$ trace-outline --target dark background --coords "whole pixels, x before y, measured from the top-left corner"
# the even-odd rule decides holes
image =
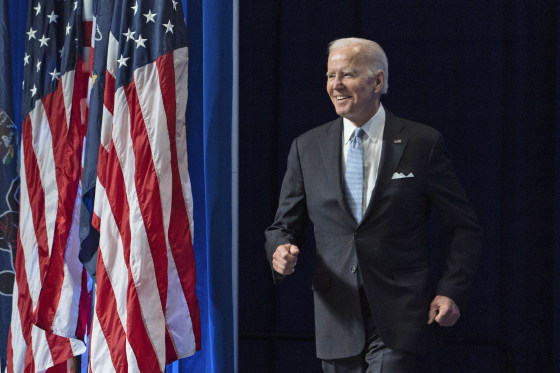
[[[275,288],[264,253],[264,229],[272,222],[291,140],[304,131],[337,117],[325,90],[326,48],[331,40],[352,35],[378,41],[389,57],[389,91],[381,102],[397,115],[429,124],[444,134],[458,174],[486,232],[480,269],[470,300],[455,328],[442,330],[441,372],[560,372],[560,305],[558,277],[560,273],[560,78],[559,2],[551,0],[394,1],[317,1],[244,0],[240,2],[240,122],[239,347],[239,372],[319,372],[321,363],[315,358],[311,280],[314,244],[311,239],[303,246],[296,272]],[[445,236],[434,228],[434,250],[445,248]]]

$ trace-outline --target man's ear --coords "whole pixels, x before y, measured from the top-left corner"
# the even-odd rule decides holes
[[[376,83],[374,87],[374,92],[378,93],[382,91],[384,84],[385,79],[384,74],[384,72],[380,70],[375,77]]]

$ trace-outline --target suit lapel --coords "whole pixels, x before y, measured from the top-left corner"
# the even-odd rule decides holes
[[[372,197],[364,215],[364,220],[372,211],[375,208],[376,200],[379,199],[390,182],[400,160],[406,145],[408,138],[401,133],[403,128],[397,117],[396,117],[386,109],[386,120],[383,137],[383,143],[378,174],[375,187],[372,193]]]
[[[344,193],[341,158],[342,160],[342,135],[343,129],[342,118],[338,118],[332,122],[327,131],[326,138],[321,141],[319,146],[331,186],[341,207],[348,212],[349,216],[353,219],[352,215],[348,207],[344,197]]]

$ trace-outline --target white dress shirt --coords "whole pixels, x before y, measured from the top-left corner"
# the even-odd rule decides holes
[[[365,134],[362,138],[363,157],[364,167],[364,177],[362,201],[362,211],[364,213],[370,201],[377,178],[380,160],[383,140],[383,133],[385,122],[385,112],[383,107],[380,103],[379,111],[361,127],[365,130]],[[347,156],[350,143],[354,131],[357,127],[350,121],[343,117],[344,132],[343,130],[343,157],[342,161],[343,169],[343,176],[345,173]]]

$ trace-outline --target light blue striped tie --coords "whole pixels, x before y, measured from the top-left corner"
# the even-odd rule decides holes
[[[353,215],[358,223],[362,220],[362,205],[363,183],[363,160],[362,137],[366,132],[361,128],[356,128],[353,134],[348,151],[347,157],[345,177],[345,185],[347,202]]]

